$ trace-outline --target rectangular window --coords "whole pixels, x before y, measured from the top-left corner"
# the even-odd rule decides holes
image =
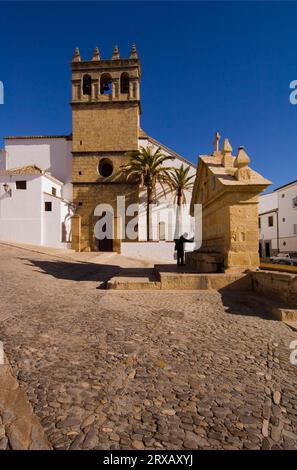
[[[297,232],[297,224],[294,224],[293,227],[293,232],[296,236]]]
[[[54,187],[52,187],[52,195],[55,196],[56,196],[57,192],[56,188]]]
[[[297,196],[293,198],[293,207],[296,208],[297,208]]]
[[[44,210],[47,212],[52,211],[52,202],[45,202],[45,206]]]
[[[27,188],[27,182],[25,181],[16,181],[16,189],[19,190],[26,190]]]
[[[268,225],[269,227],[273,227],[274,223],[273,216],[269,216],[268,219]]]
[[[259,216],[258,223],[258,227],[261,228],[261,219]]]

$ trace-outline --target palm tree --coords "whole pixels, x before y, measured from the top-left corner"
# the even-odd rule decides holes
[[[131,178],[135,177],[141,185],[146,187],[147,197],[147,210],[146,214],[147,228],[147,240],[151,240],[150,225],[151,227],[151,205],[153,202],[153,196],[155,195],[158,182],[165,193],[165,184],[169,185],[171,180],[170,167],[166,167],[162,164],[168,160],[173,160],[173,157],[165,155],[161,152],[161,148],[159,146],[154,152],[152,147],[148,146],[147,148],[143,147],[135,151],[127,152],[126,155],[130,157],[129,163],[121,166],[122,170],[127,174],[127,178]]]
[[[179,238],[183,223],[182,222],[182,204],[186,203],[186,199],[185,192],[192,190],[193,186],[193,180],[194,175],[189,176],[190,167],[182,165],[178,168],[173,168],[170,173],[170,187],[174,192],[174,200],[177,204],[176,225],[174,238]]]
[[[181,167],[171,169],[170,176],[170,186],[175,193],[175,200],[178,206],[180,206],[186,202],[185,191],[190,191],[193,187],[193,183],[192,178],[193,180],[194,175],[189,176],[189,172],[190,168],[189,166],[184,166],[182,163]]]

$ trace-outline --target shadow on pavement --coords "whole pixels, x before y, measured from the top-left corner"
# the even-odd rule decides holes
[[[226,288],[219,290],[221,297],[223,305],[227,314],[236,315],[252,316],[256,316],[266,320],[275,320],[271,315],[268,305],[263,302],[261,296],[251,290],[243,291],[233,291]]]

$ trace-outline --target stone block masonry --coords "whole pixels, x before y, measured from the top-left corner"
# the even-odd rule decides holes
[[[237,273],[244,272],[248,269],[256,269],[259,265],[258,242],[258,195],[271,183],[248,166],[250,159],[242,147],[239,147],[237,157],[231,155],[232,149],[229,141],[225,138],[222,150],[218,151],[218,142],[216,138],[216,151],[211,155],[201,156],[199,159],[191,203],[191,215],[195,215],[195,204],[201,204],[203,208],[202,213],[202,245],[200,249],[186,256],[186,263],[200,272],[220,272]]]
[[[259,271],[253,273],[253,288],[255,291],[268,296],[274,295],[280,298],[282,301],[291,306],[297,308],[297,274],[292,274],[279,272],[269,271]]]

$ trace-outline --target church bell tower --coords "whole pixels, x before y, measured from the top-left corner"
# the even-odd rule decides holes
[[[139,122],[140,110],[140,79],[141,75],[140,62],[134,44],[128,59],[122,59],[117,46],[115,46],[110,60],[101,59],[100,50],[96,47],[91,60],[83,61],[77,48],[72,61],[72,150],[73,160],[72,169],[73,199],[77,207],[76,213],[80,218],[80,250],[120,251],[120,243],[115,236],[113,240],[99,241],[94,238],[94,210],[97,205],[107,203],[114,207],[113,216],[117,218],[116,209],[117,196],[125,196],[127,204],[138,202],[138,185],[126,179],[119,167],[129,161],[126,152],[138,149]]]

